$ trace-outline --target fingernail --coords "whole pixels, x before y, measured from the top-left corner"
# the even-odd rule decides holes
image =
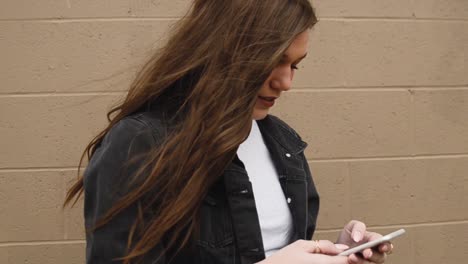
[[[383,251],[387,251],[388,250],[388,246],[387,245],[383,245],[381,249]]]
[[[349,248],[350,247],[344,244],[335,244],[336,248],[340,249],[341,250],[345,250]]]
[[[355,233],[353,235],[353,239],[356,243],[357,242],[361,241],[362,237],[362,236],[361,232],[357,231],[355,231]]]
[[[368,259],[372,257],[373,253],[372,255],[372,251],[367,251],[368,253],[367,252],[367,257]]]

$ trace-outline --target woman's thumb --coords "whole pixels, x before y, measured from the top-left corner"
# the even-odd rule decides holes
[[[325,240],[321,240],[320,242],[319,240],[320,252],[323,254],[331,255],[333,256],[338,254],[349,248],[347,245],[341,244],[335,244],[330,241]]]

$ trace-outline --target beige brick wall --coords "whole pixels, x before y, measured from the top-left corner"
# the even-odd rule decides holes
[[[322,201],[317,238],[335,239],[338,230],[350,219],[362,219],[371,229],[384,233],[404,226],[408,231],[407,235],[395,241],[395,253],[387,263],[402,264],[465,263],[468,258],[468,59],[468,0],[314,0],[321,21],[311,35],[310,54],[298,72],[294,89],[280,101],[274,112],[295,127],[309,144],[307,154]],[[105,113],[127,88],[137,66],[143,61],[151,49],[163,41],[168,26],[182,14],[189,0],[60,0],[3,0],[0,9],[0,76],[3,84],[0,93],[0,263],[14,264],[25,263],[39,264],[84,263],[84,242],[81,204],[75,209],[62,212],[60,208],[67,186],[75,176],[77,161],[84,145],[105,123]]]

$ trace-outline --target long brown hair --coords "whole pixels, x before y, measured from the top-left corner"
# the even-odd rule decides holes
[[[140,213],[132,226],[128,240],[129,253],[123,259],[125,264],[137,260],[159,243],[169,231],[172,235],[165,249],[182,249],[197,229],[197,212],[210,186],[217,180],[234,157],[238,147],[246,138],[250,130],[252,115],[258,91],[280,60],[282,55],[297,35],[311,28],[318,21],[308,0],[194,0],[187,14],[173,28],[173,32],[165,45],[149,59],[134,80],[124,101],[108,113],[109,125],[88,144],[80,160],[80,167],[85,156],[90,159],[107,132],[119,121],[151,103],[161,108],[175,108],[174,115],[178,117],[176,127],[162,144],[149,154],[144,164],[132,177],[145,179],[130,189],[96,224],[89,232],[103,226],[123,210],[136,203],[149,192],[154,193],[140,210],[157,210],[157,214],[146,224]],[[74,198],[76,202],[83,192],[83,178],[78,170],[79,179],[68,191],[64,205],[68,205]]]

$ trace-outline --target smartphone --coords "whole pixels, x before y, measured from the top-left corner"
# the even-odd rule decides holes
[[[405,233],[405,229],[401,229],[384,236],[379,239],[368,242],[349,249],[337,255],[342,256],[347,256],[361,251],[365,249],[374,247],[379,245],[380,244],[387,242]]]

